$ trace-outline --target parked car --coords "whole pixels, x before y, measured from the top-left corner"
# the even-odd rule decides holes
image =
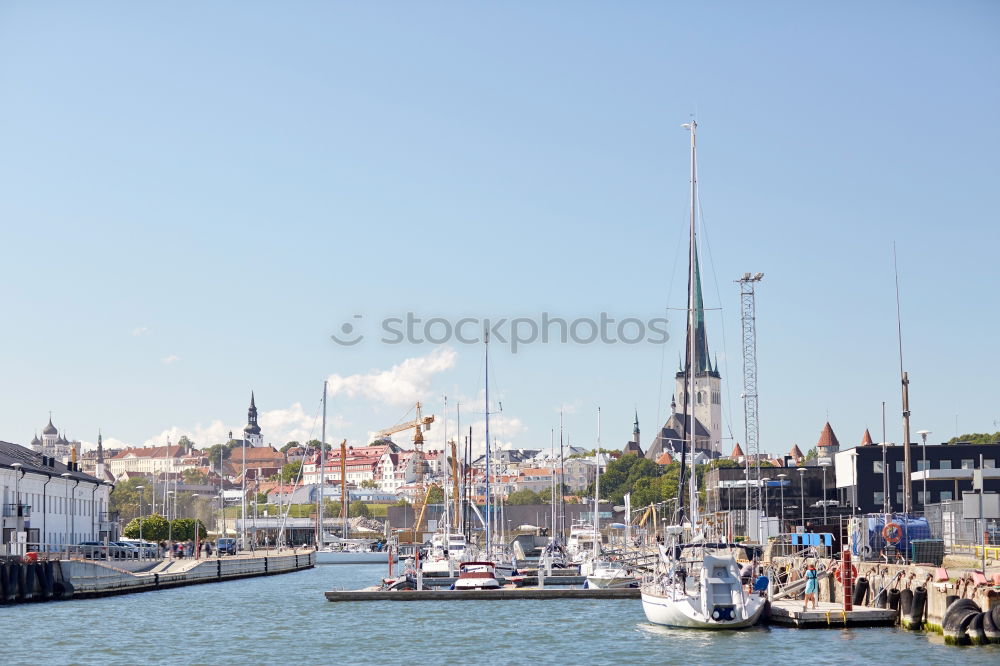
[[[820,500],[812,505],[813,508],[832,507],[839,507],[840,504],[838,500]]]
[[[123,559],[139,558],[139,548],[133,544],[121,541],[117,541],[115,542],[110,542],[109,545],[112,549],[112,557],[125,558]]]
[[[90,559],[106,559],[109,549],[103,542],[93,541],[86,541],[78,545],[76,550],[82,557]]]
[[[158,544],[141,540],[129,539],[122,540],[122,542],[136,549],[145,558],[157,558],[160,556]]]
[[[218,538],[215,545],[217,551],[220,556],[226,554],[233,555],[237,555],[237,540],[234,538]]]

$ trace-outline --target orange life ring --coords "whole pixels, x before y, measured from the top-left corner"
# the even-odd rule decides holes
[[[897,523],[893,522],[885,523],[881,533],[883,538],[889,543],[895,545],[901,541],[903,534],[901,526]]]
[[[843,568],[843,564],[839,564],[835,570],[834,574],[836,579],[838,583],[842,582],[841,572]],[[851,579],[856,581],[857,577],[857,571],[856,567],[852,563],[851,568]]]

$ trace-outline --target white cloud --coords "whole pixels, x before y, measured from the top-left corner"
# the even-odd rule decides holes
[[[140,336],[149,335],[151,330],[145,326],[141,326],[132,330],[131,335],[136,337]]]
[[[169,365],[177,362],[181,360],[179,356],[171,354],[166,357],[162,359],[163,363]]]
[[[328,379],[329,389],[332,395],[343,394],[351,398],[360,396],[391,405],[405,405],[425,399],[430,389],[430,385],[432,377],[455,366],[456,352],[450,348],[439,347],[426,356],[409,358],[387,370],[373,370],[367,373],[344,376],[337,374],[330,375]]]
[[[114,437],[102,437],[102,442],[104,450],[107,451],[113,449],[120,449],[127,448],[128,444]],[[81,446],[82,450],[96,450],[97,446],[97,442],[83,441],[81,439]]]

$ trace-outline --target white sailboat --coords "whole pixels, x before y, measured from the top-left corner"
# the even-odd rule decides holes
[[[767,601],[759,595],[745,590],[741,583],[740,569],[733,552],[726,544],[681,544],[681,538],[684,533],[684,457],[689,444],[692,458],[689,488],[690,496],[688,522],[691,533],[697,530],[698,522],[694,459],[696,426],[694,402],[696,366],[695,359],[696,288],[697,276],[696,204],[697,200],[696,121],[683,125],[691,134],[689,273],[686,376],[688,388],[682,397],[686,423],[681,445],[681,475],[678,491],[678,524],[667,529],[672,542],[669,549],[659,546],[660,558],[655,576],[641,587],[641,596],[644,613],[651,623],[676,627],[716,630],[746,628],[757,622]],[[702,541],[700,534],[695,540]]]

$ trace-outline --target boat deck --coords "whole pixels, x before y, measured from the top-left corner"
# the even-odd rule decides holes
[[[771,603],[768,623],[802,628],[825,628],[892,626],[896,621],[896,610],[856,606],[850,611],[844,611],[842,604],[827,602],[819,602],[817,610],[812,608],[803,612],[802,600],[782,599]]]

